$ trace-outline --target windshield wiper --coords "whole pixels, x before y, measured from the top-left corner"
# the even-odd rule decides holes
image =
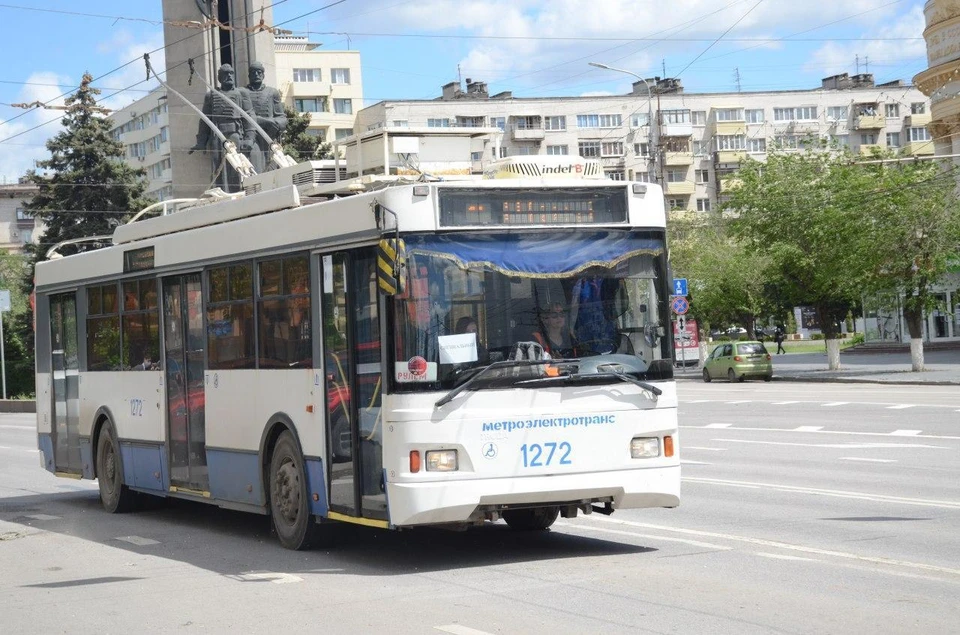
[[[604,371],[606,372],[588,373],[579,373],[549,377],[544,377],[526,380],[516,383],[520,384],[541,383],[553,382],[583,380],[601,377],[613,377],[629,383],[632,383],[652,394],[655,401],[662,394],[662,390],[656,386],[623,373]]]
[[[435,407],[439,408],[450,401],[459,394],[467,389],[482,376],[492,369],[501,368],[510,368],[554,364],[572,361],[564,359],[544,359],[542,360],[505,360],[492,363],[482,368],[466,381],[462,384],[453,389],[441,398],[435,403]]]

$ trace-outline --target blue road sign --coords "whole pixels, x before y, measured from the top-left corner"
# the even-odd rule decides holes
[[[671,304],[672,309],[676,314],[681,315],[685,314],[689,308],[689,303],[684,296],[677,296],[672,299]]]
[[[673,279],[673,295],[680,296],[684,296],[688,295],[687,279],[683,278]]]

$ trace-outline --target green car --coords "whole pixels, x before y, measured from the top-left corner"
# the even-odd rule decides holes
[[[703,381],[708,382],[715,378],[726,377],[730,382],[741,381],[748,377],[761,378],[765,381],[770,381],[773,375],[771,356],[760,341],[739,341],[719,344],[708,357],[703,367]]]

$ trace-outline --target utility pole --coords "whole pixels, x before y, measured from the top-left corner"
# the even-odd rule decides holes
[[[860,74],[860,70],[859,55],[855,55],[856,70],[856,74]]]
[[[741,91],[741,78],[738,67],[735,67],[735,79],[736,89],[739,94]]]

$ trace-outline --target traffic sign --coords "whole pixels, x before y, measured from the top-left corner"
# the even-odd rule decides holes
[[[689,308],[689,303],[684,296],[677,296],[672,299],[671,304],[672,309],[675,314],[681,315],[686,314]]]
[[[11,298],[9,290],[0,290],[0,312],[9,311],[11,310]]]
[[[683,278],[675,278],[673,281],[673,295],[682,296],[688,295],[688,290],[687,279]]]

